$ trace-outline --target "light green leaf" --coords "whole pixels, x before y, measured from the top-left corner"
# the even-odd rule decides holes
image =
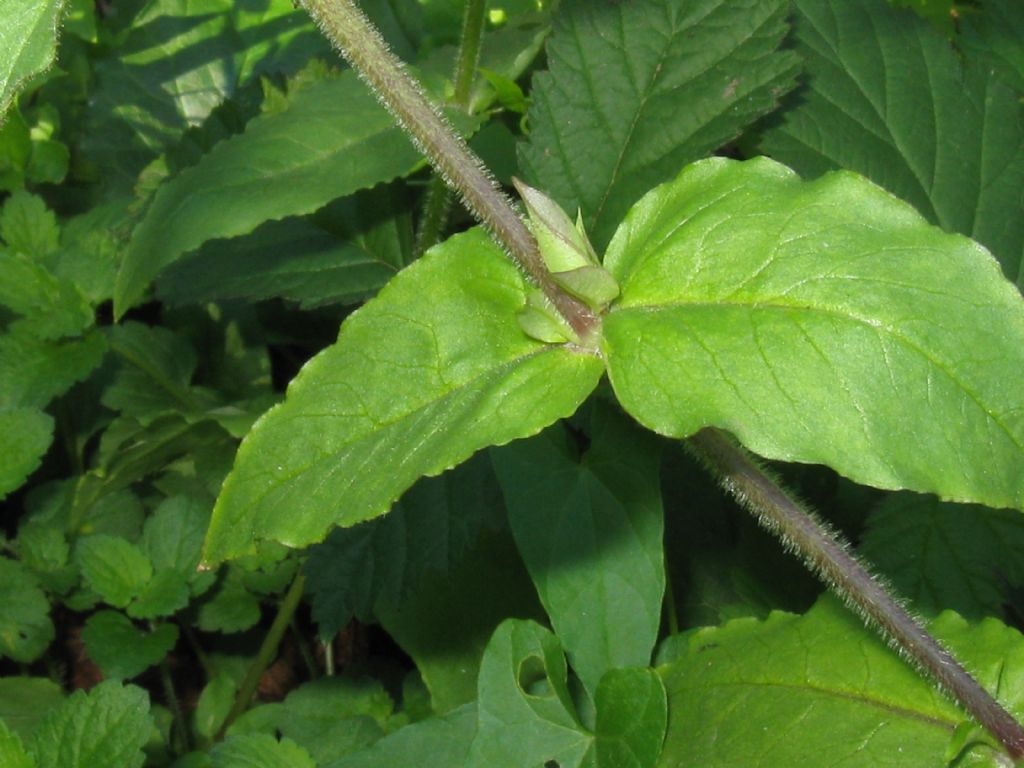
[[[280,727],[281,734],[305,748],[317,764],[321,766],[376,742],[384,735],[383,727],[393,712],[393,703],[391,698],[380,682],[369,678],[355,680],[339,677],[331,677],[312,681],[291,692],[285,700]]]
[[[29,748],[40,767],[58,766],[62,768],[97,768],[101,766],[117,766],[121,768],[141,768],[146,758],[141,748],[149,739],[153,727],[147,692],[135,686],[124,686],[116,681],[104,681],[87,693],[81,690],[75,692],[60,706],[48,715],[33,735]]]
[[[958,46],[964,49],[974,60],[994,62],[1008,82],[1020,93],[1024,91],[1024,14],[1016,0],[986,0],[979,12],[965,14],[961,20],[962,33],[957,40]]]
[[[244,587],[242,570],[235,566],[229,566],[225,577],[212,592],[205,596],[198,613],[198,627],[204,631],[231,633],[243,631],[255,625],[260,619],[260,600]]]
[[[667,726],[668,708],[665,688],[657,672],[651,669],[611,669],[602,678],[596,692],[595,702],[597,713],[595,733],[595,743],[598,768],[654,768],[660,756]]]
[[[187,606],[191,594],[187,577],[179,572],[171,570],[155,571],[153,576],[135,599],[127,606],[126,613],[134,619],[151,619],[170,616]]]
[[[37,725],[48,712],[61,704],[64,699],[64,693],[58,684],[48,678],[16,676],[0,677],[0,719],[15,733],[19,735],[23,743],[27,742]]]
[[[19,252],[0,250],[0,273],[5,277],[0,286],[0,304],[25,317],[13,325],[20,331],[29,331],[32,335],[44,339],[54,339],[66,336],[76,336],[93,323],[93,311],[85,299],[72,283],[54,276],[36,260]]]
[[[435,475],[465,460],[481,448],[534,434],[555,420],[571,414],[596,385],[603,369],[599,359],[566,347],[543,345],[524,336],[513,319],[525,302],[526,285],[523,277],[483,232],[474,231],[452,239],[403,271],[374,299],[344,322],[337,343],[309,362],[290,386],[286,401],[264,415],[245,439],[215,508],[206,543],[205,559],[212,563],[252,551],[259,540],[272,539],[297,548],[322,539],[333,525],[351,525],[381,514],[422,475]]]
[[[60,14],[63,6],[63,0],[0,0],[0,18],[4,18],[4,23],[0,28],[0,124],[17,93],[27,80],[49,68],[55,59]]]
[[[34,408],[16,408],[14,409],[0,409],[0,499],[19,487],[24,481],[39,465],[52,440],[54,425],[53,419],[47,414]]]
[[[443,716],[427,719],[402,728],[379,741],[369,748],[326,764],[321,768],[397,768],[401,766],[415,766],[419,768],[451,768],[465,765],[472,740],[476,730],[477,714],[475,704],[467,704]]]
[[[264,114],[249,123],[244,133],[220,143],[196,164],[162,186],[133,236],[118,276],[114,305],[119,316],[140,299],[147,285],[162,269],[208,240],[247,234],[264,221],[313,212],[332,200],[411,172],[423,162],[418,152],[353,71],[348,71],[337,78],[313,83],[290,100],[286,111]]]
[[[858,550],[893,585],[898,594],[910,599],[914,610],[931,616],[949,608],[968,618],[979,619],[987,615],[1001,616],[1007,599],[1006,585],[1024,584],[1024,563],[1019,555],[1024,549],[1024,519],[1016,510],[995,510],[977,505],[958,505],[941,502],[930,496],[905,493],[890,496],[870,513]]]
[[[83,379],[101,362],[106,350],[105,340],[99,332],[93,331],[81,338],[62,342],[40,339],[24,324],[0,336],[0,408],[16,408],[24,406],[43,407],[54,397],[64,392],[77,382]]]
[[[170,570],[189,577],[194,577],[199,564],[202,542],[209,519],[210,508],[208,503],[190,496],[173,496],[165,499],[148,518],[145,523],[140,544],[142,551],[148,556],[156,572]]]
[[[210,753],[213,768],[318,768],[308,752],[291,740],[284,738],[279,741],[267,734],[246,734],[230,737],[213,748]]]
[[[211,678],[200,694],[195,711],[194,720],[196,732],[200,737],[212,741],[232,708],[238,689],[237,681],[226,671],[220,671]]]
[[[158,297],[175,304],[194,303],[241,298],[258,300],[278,296],[295,301],[307,309],[330,303],[350,303],[374,294],[404,264],[411,247],[411,228],[408,216],[402,213],[399,201],[386,189],[374,188],[328,206],[333,224],[341,218],[346,226],[328,232],[312,218],[292,218],[264,223],[250,235],[206,244],[193,256],[173,265],[157,280]]]
[[[750,449],[768,458],[826,464],[855,481],[883,488],[918,490],[994,506],[1024,507],[1024,410],[1021,387],[1011,386],[1024,366],[1024,301],[980,246],[930,226],[908,206],[854,174],[835,173],[813,182],[801,182],[790,169],[763,158],[743,163],[714,158],[688,167],[675,181],[651,192],[627,217],[609,249],[606,264],[622,287],[622,296],[603,323],[610,379],[623,406],[642,423],[661,434],[683,438],[710,424],[731,431]]]
[[[136,546],[125,539],[104,534],[95,534],[81,539],[77,544],[75,558],[80,565],[85,582],[110,605],[123,608],[134,598],[141,594],[152,576],[152,565],[144,553]]]
[[[82,636],[89,657],[98,665],[105,677],[115,679],[132,678],[161,661],[174,646],[178,638],[178,627],[172,624],[161,624],[149,632],[142,631],[120,612],[105,610],[91,615],[86,621]]]
[[[827,597],[803,617],[774,612],[764,623],[742,618],[719,628],[699,630],[678,638],[684,645],[680,658],[661,670],[669,698],[669,726],[660,766],[714,768],[726,766],[808,768],[866,768],[947,765],[946,752],[957,728],[970,720],[837,601]],[[948,613],[931,625],[932,631],[958,654],[984,685],[1018,716],[1024,711],[1024,645],[1019,634],[991,619],[972,627],[954,614]]]
[[[966,68],[945,37],[913,13],[895,9],[883,0],[797,0],[794,4],[796,45],[809,75],[807,87],[800,91],[792,107],[781,113],[781,121],[766,130],[760,149],[809,177],[839,167],[859,172],[914,205],[930,222],[977,239],[997,256],[1010,280],[1024,281],[1024,216],[1020,215],[1024,199],[1024,110],[1015,91],[1002,82],[986,61],[967,62]]]
[[[658,635],[665,584],[662,536],[663,525],[656,442],[625,419],[606,412],[592,439],[590,451],[578,461],[569,454],[564,432],[556,427],[547,435],[513,444],[492,453],[508,507],[509,523],[545,609],[573,667],[592,697],[604,673],[616,667],[647,666]]]
[[[24,190],[16,190],[5,200],[0,213],[0,236],[11,250],[22,254],[37,262],[57,250],[59,242],[60,232],[54,213],[48,209],[43,199]]]
[[[654,185],[670,178],[676,168],[702,157],[739,134],[746,125],[775,106],[778,97],[793,86],[797,59],[792,53],[776,51],[787,30],[788,3],[776,0],[648,0],[620,3],[574,0],[562,3],[547,50],[549,72],[535,75],[529,118],[531,129],[529,144],[521,146],[520,159],[528,181],[556,199],[570,213],[581,207],[593,242],[600,252],[629,207]]]
[[[16,733],[9,729],[2,719],[0,719],[0,764],[7,768],[36,768],[36,763],[25,750],[20,739]]]
[[[30,662],[39,658],[55,637],[55,630],[49,615],[50,605],[45,595],[39,587],[36,579],[21,563],[4,557],[0,557],[0,655],[21,662]]]
[[[578,768],[591,748],[593,738],[578,721],[567,685],[567,670],[561,646],[554,635],[534,622],[510,619],[499,625],[487,647],[480,670],[477,731],[466,768],[483,768],[494,766],[543,766],[551,761],[563,768]]]

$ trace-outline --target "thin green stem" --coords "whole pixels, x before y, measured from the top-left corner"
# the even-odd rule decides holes
[[[279,644],[301,600],[305,581],[303,573],[299,571],[282,601],[274,620],[265,637],[256,657],[246,673],[232,707],[216,735],[214,740],[220,740],[232,723],[249,708],[262,674],[277,656]]]
[[[599,320],[587,306],[560,289],[543,263],[534,238],[496,182],[436,107],[430,103],[417,83],[387,47],[380,35],[351,0],[302,0],[303,4],[323,31],[370,86],[378,97],[445,180],[461,194],[465,206],[485,225],[513,259],[537,285],[582,339],[591,339]]]
[[[334,643],[334,636],[330,640],[323,644],[325,663],[325,675],[332,678],[335,674]]]
[[[785,544],[801,555],[819,576],[868,622],[876,626],[956,699],[984,727],[997,738],[1012,757],[1019,760],[1024,754],[1024,729],[903,606],[851,553],[839,535],[790,497],[747,452],[719,430],[705,429],[687,440],[688,448],[718,477],[724,489],[756,516],[763,526],[781,538]]]
[[[171,740],[173,745],[176,741],[179,745],[176,750],[176,754],[184,754],[191,749],[188,725],[180,705],[166,658],[158,664],[161,683],[163,689],[165,700],[173,718],[173,728],[174,736]]]

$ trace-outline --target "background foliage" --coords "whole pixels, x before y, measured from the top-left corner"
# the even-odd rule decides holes
[[[715,489],[677,442],[643,430],[614,403],[599,364],[486,320],[495,309],[521,307],[528,286],[479,230],[457,235],[418,262],[413,241],[429,172],[413,147],[291,0],[0,1],[0,308],[0,764],[7,766],[576,766],[1005,766],[991,740],[822,590],[801,565]],[[977,248],[929,228],[865,182],[825,171],[856,170],[946,231],[976,238],[1019,288],[1024,271],[1024,10],[1013,0],[959,6],[939,0],[630,0],[626,2],[491,0],[471,108],[448,113],[504,183],[515,173],[582,217],[623,288],[623,308],[607,326],[612,380],[629,410],[664,434],[686,433],[658,399],[621,395],[650,361],[631,359],[618,339],[659,335],[671,312],[659,290],[711,291],[759,268],[732,239],[702,283],[632,244],[660,226],[658,205],[700,193],[757,181],[776,186],[764,220],[797,218],[839,188],[863,206],[839,212],[851,220],[908,222],[904,282],[879,290],[883,309],[902,290],[944,322],[921,331],[932,381],[972,350],[981,361],[965,373],[988,413],[1018,394],[1019,333],[997,311],[1020,301],[996,270],[970,267]],[[854,439],[854,417],[795,453],[772,442],[814,418],[781,398],[744,438],[767,457],[828,463],[864,486],[810,463],[775,468],[865,555],[1016,715],[1024,714],[1022,522],[1020,484],[994,488],[983,507],[876,489],[938,460],[922,448],[974,427],[959,394],[924,389],[899,396],[931,402],[933,418],[912,423],[892,398],[874,436]],[[449,99],[463,4],[458,0],[365,0],[364,7],[435,99]],[[785,372],[768,347],[762,372],[714,359],[749,388],[785,374],[811,399],[828,386],[811,365]],[[253,497],[251,480],[230,471],[241,439],[296,379],[288,398],[246,443],[252,477],[273,479],[274,492]],[[770,164],[682,167],[712,154],[745,159],[763,153],[795,169],[807,185]],[[358,412],[324,411],[323,380],[341,403],[351,376],[362,382]],[[1012,427],[984,460],[1009,469],[1022,466]],[[714,255],[718,227],[677,235]],[[847,387],[849,412],[877,383],[866,373]],[[426,338],[445,354],[407,366],[409,351]],[[802,219],[820,239],[835,238],[838,218]],[[476,415],[491,401],[508,402],[505,421],[481,423]],[[901,467],[871,462],[878,441],[891,441]],[[325,481],[320,466],[340,459],[361,469]],[[728,221],[752,213],[741,198],[715,208]],[[965,498],[958,466],[949,466],[944,495]],[[956,273],[935,269],[935,252],[963,254]],[[692,325],[710,350],[722,317]],[[994,329],[982,339],[961,329],[965,312]],[[404,313],[358,304],[382,290]],[[341,444],[337,423],[359,423],[359,440]],[[795,340],[772,334],[780,361]],[[920,288],[941,277],[944,291],[922,298]],[[480,317],[469,334],[452,316]],[[624,243],[612,237],[629,209]],[[798,286],[805,273],[771,276]],[[667,376],[666,392],[693,373]],[[452,230],[472,224],[457,211]]]

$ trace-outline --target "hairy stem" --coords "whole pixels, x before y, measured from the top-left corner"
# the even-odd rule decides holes
[[[486,226],[514,260],[539,287],[581,338],[589,338],[599,321],[586,305],[561,290],[552,279],[541,258],[534,238],[496,182],[484,169],[483,165],[435,106],[430,103],[417,83],[387,47],[380,35],[351,0],[301,0],[303,4],[323,31],[370,86],[378,97],[446,181],[459,192],[466,206]]]
[[[232,707],[216,735],[214,740],[220,740],[232,723],[248,709],[263,673],[276,657],[280,642],[301,600],[305,581],[304,574],[300,571],[296,575],[288,591],[282,601],[272,624],[264,638],[256,657],[246,673]]]
[[[486,0],[466,0],[461,37],[454,75],[454,95],[451,101],[453,106],[469,112],[471,92],[475,77],[483,34]],[[425,197],[425,203],[414,254],[418,257],[441,240],[447,223],[451,205],[451,198],[444,178],[436,173],[430,180]]]
[[[837,592],[866,620],[879,628],[946,690],[1017,759],[1024,757],[1024,729],[903,606],[849,551],[838,535],[795,501],[740,447],[720,431],[706,428],[687,440],[688,447],[719,479],[724,488],[759,519],[763,526],[778,536],[805,559],[828,585]]]

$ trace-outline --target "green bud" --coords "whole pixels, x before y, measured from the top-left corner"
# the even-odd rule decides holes
[[[541,255],[549,270],[553,272],[563,272],[598,263],[592,247],[581,226],[573,223],[559,205],[541,192],[516,179],[512,180],[525,205],[531,222],[533,234],[537,240]]]
[[[590,265],[567,271],[554,273],[552,276],[556,283],[566,291],[587,304],[595,311],[601,311],[619,295],[619,286],[616,280],[602,266]]]
[[[517,314],[517,319],[523,331],[530,337],[546,343],[565,343],[570,341],[579,342],[578,338],[574,331],[554,308],[546,297],[539,290],[533,289],[528,292],[526,306]]]

